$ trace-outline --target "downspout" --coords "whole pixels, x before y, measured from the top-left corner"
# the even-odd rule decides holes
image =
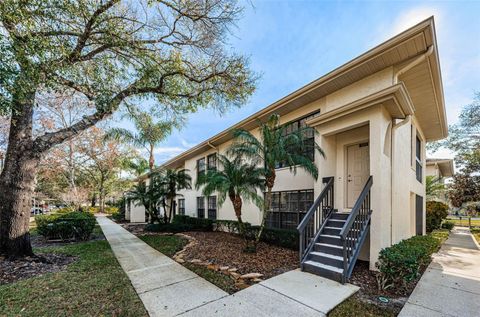
[[[394,74],[393,80],[393,84],[394,84],[398,83],[399,79],[398,79],[400,75],[404,74],[406,72],[416,66],[422,62],[433,53],[433,45],[429,47],[428,47],[427,51],[407,65],[399,70]]]

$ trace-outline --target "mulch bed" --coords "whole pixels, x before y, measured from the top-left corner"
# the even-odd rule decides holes
[[[259,273],[263,274],[262,279],[269,278],[282,273],[298,268],[298,252],[264,243],[259,244],[256,253],[246,253],[242,251],[244,248],[244,242],[242,238],[234,234],[222,232],[186,232],[184,233],[195,238],[198,243],[193,247],[186,250],[184,260],[189,260],[198,259],[222,266],[234,267],[238,269],[238,273],[242,274],[253,273]]]
[[[152,234],[156,234],[144,230],[147,224],[123,223],[119,223],[123,228],[127,230],[131,233],[138,236],[141,235]]]
[[[402,309],[408,298],[408,295],[404,296],[395,293],[388,290],[380,290],[379,291],[376,276],[379,273],[369,270],[369,262],[358,260],[352,273],[349,283],[353,284],[361,288],[355,295],[361,301],[377,305],[382,308],[389,309],[398,312]],[[388,299],[387,303],[380,301],[379,296]],[[411,288],[413,289],[409,290],[409,294],[412,292],[415,285]]]
[[[76,257],[63,254],[58,254],[46,253],[34,256],[11,260],[0,257],[0,285],[16,282],[16,281],[38,276],[43,274],[56,272],[64,270],[68,265],[76,260]]]

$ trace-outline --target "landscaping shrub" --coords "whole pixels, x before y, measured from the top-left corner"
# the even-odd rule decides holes
[[[455,224],[453,223],[455,222],[447,221],[443,223],[442,222],[441,228],[443,229],[452,230]]]
[[[164,223],[148,224],[145,228],[146,231],[157,232],[170,232],[175,233],[189,231],[213,231],[213,221],[209,219],[197,218],[192,217],[184,215],[175,215],[173,219],[172,223]]]
[[[37,224],[37,232],[48,239],[55,239],[68,240],[72,239],[84,241],[88,240],[95,226],[96,220],[94,216],[90,213],[70,212],[70,213],[50,215],[41,215],[34,217]]]
[[[239,228],[238,221],[232,220],[215,220],[213,227],[214,232],[215,231],[219,231],[231,233],[239,233]],[[250,227],[251,226],[249,223],[245,222],[244,223],[246,227]]]
[[[55,209],[54,210],[55,213],[60,213],[64,214],[73,212],[75,211],[73,207],[64,207]]]
[[[415,280],[419,276],[421,271],[430,263],[432,254],[437,251],[445,236],[444,232],[438,237],[433,235],[417,236],[404,240],[399,243],[387,248],[381,250],[379,256],[379,260],[376,264],[380,272],[380,281],[379,286],[384,289],[392,287],[400,291],[406,289],[409,283]],[[447,230],[446,236],[449,235]]]
[[[299,236],[297,230],[279,229],[269,228],[265,228],[262,234],[261,241],[274,245],[294,250],[298,250],[299,246]],[[251,228],[256,231],[259,230],[260,226],[255,226]]]
[[[182,224],[191,226],[193,228],[190,230],[208,231],[212,231],[213,229],[213,220],[209,219],[191,217],[186,215],[175,215],[173,219],[172,224]]]
[[[118,207],[110,206],[109,206],[104,208],[104,213],[112,215],[119,212],[119,208]]]
[[[428,201],[426,204],[426,228],[427,232],[430,232],[441,227],[442,221],[447,217],[448,213],[448,205],[441,202],[433,201]]]
[[[298,250],[299,244],[298,230],[277,229],[271,228],[265,228],[262,234],[261,241],[274,245],[295,250]],[[233,220],[216,220],[214,225],[215,231],[223,231],[233,233],[239,233],[238,222]],[[260,227],[261,226],[253,226],[249,223],[244,223],[245,225],[247,238],[253,240],[255,237]]]
[[[163,232],[176,233],[190,231],[194,231],[193,226],[187,224],[175,223],[171,223],[167,224],[163,223],[157,223],[153,224],[149,224],[145,226],[145,230],[147,231],[154,232]]]

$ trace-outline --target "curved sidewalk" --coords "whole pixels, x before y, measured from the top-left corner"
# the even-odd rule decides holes
[[[195,317],[200,316],[242,316],[249,317],[272,316],[279,317],[286,316],[305,316],[320,317],[325,316],[328,312],[357,291],[358,287],[348,284],[343,285],[333,281],[308,273],[295,270],[284,273],[230,295],[151,247],[119,225],[104,216],[98,216],[97,220],[115,255],[126,273],[148,312],[150,316],[170,316],[183,315]]]
[[[448,316],[480,316],[480,251],[477,244],[467,228],[455,227],[450,236],[438,253],[434,254],[433,259],[400,313],[398,317],[412,317],[423,316],[427,317]]]
[[[174,316],[229,295],[222,290],[151,247],[119,225],[107,218],[101,216],[96,218],[102,230],[120,264],[126,273],[148,312],[150,316]]]

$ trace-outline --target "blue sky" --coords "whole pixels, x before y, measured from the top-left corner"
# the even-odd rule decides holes
[[[190,115],[184,128],[173,133],[156,151],[157,165],[223,130],[286,95],[402,31],[428,17],[434,14],[435,20],[445,95],[448,121],[452,123],[456,122],[460,108],[472,100],[474,91],[480,91],[480,2],[464,1],[439,2],[425,1],[354,1],[253,1],[245,2],[245,12],[236,29],[230,43],[232,50],[250,57],[251,67],[254,71],[261,74],[256,91],[247,104],[239,109],[234,109],[221,116],[213,111],[206,110]],[[435,157],[450,156],[448,152],[438,152]]]

